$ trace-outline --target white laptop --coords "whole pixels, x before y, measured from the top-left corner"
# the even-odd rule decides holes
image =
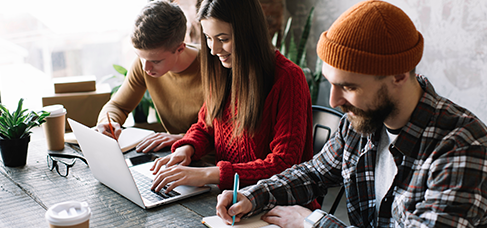
[[[161,205],[171,203],[179,200],[210,191],[212,187],[206,186],[202,187],[184,186],[179,186],[175,188],[167,195],[164,189],[157,193],[150,190],[151,183],[155,176],[149,170],[156,156],[144,154],[133,159],[125,159],[123,154],[117,141],[112,138],[102,134],[80,123],[68,118],[68,121],[72,129],[91,170],[95,178],[108,187],[143,208],[148,209]],[[139,163],[135,160],[153,160],[137,165],[132,163]]]

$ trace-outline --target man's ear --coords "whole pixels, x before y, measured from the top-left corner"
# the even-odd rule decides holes
[[[181,54],[184,50],[186,48],[186,44],[184,42],[182,43],[177,47],[176,52],[179,54]]]
[[[400,74],[398,74],[394,75],[393,79],[393,83],[397,85],[403,84],[408,81],[410,77],[410,73],[408,72]]]

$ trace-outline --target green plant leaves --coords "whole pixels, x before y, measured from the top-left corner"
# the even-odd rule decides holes
[[[296,45],[293,32],[289,33],[292,21],[291,16],[288,20],[284,32],[283,37],[283,41],[280,46],[279,49],[282,54],[301,68],[306,76],[308,80],[308,84],[313,104],[316,104],[318,97],[319,85],[322,80],[322,74],[321,70],[322,62],[320,58],[317,58],[317,61],[315,70],[313,73],[307,66],[306,55],[306,46],[307,42],[311,29],[312,21],[314,14],[314,7],[312,7],[309,13],[303,30],[299,41],[299,45]],[[273,38],[272,43],[276,46],[277,38],[277,32]],[[289,35],[289,44],[287,47],[284,42]]]
[[[0,139],[18,139],[23,138],[31,134],[30,130],[34,127],[39,126],[45,122],[45,118],[51,113],[45,111],[41,111],[37,113],[33,111],[30,112],[26,109],[22,109],[23,102],[23,98],[21,98],[18,103],[17,109],[11,114],[9,111],[4,105],[0,104],[1,115],[0,116]]]
[[[119,65],[113,64],[114,69],[119,73],[125,76],[126,76],[128,71],[123,67]]]
[[[306,44],[309,36],[312,20],[314,13],[314,7],[312,7],[309,14],[304,28],[301,37],[299,45],[297,49],[296,60],[298,60],[297,65],[301,66],[305,66],[306,64],[305,60],[306,50]]]

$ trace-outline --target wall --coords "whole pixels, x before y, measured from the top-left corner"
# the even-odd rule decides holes
[[[437,93],[451,100],[475,113],[482,121],[487,122],[487,71],[487,1],[483,0],[386,0],[400,8],[408,14],[425,39],[425,46],[423,58],[417,68],[417,72],[428,77],[436,88]],[[304,25],[306,17],[311,7],[315,5],[315,16],[308,44],[308,63],[313,70],[316,59],[315,47],[321,33],[327,30],[336,18],[347,9],[360,1],[356,0],[286,0],[287,15],[293,16],[293,27],[295,34],[300,34],[300,30]],[[322,83],[318,104],[328,105],[327,83]]]

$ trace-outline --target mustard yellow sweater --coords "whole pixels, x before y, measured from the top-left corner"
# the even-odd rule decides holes
[[[147,88],[151,96],[158,114],[167,133],[176,134],[184,133],[189,129],[192,124],[197,122],[198,118],[198,113],[204,101],[203,92],[201,85],[200,62],[199,53],[194,62],[185,70],[179,73],[169,72],[158,78],[154,78],[146,74],[143,69],[140,59],[136,58],[118,92],[114,94],[110,100],[102,109],[98,117],[98,123],[107,122],[105,113],[110,112],[110,118],[118,123],[123,124],[131,111],[133,111],[142,98]]]

